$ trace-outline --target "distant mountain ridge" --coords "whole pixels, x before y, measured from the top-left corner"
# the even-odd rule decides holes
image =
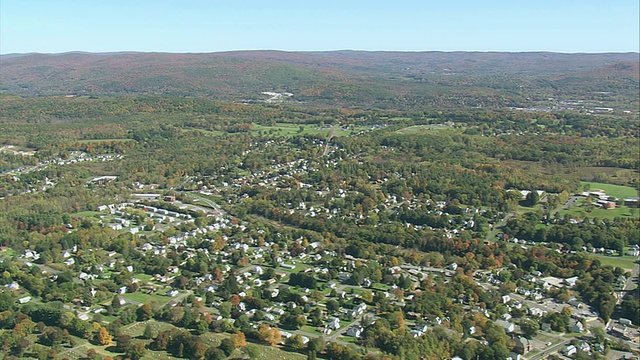
[[[384,52],[372,51],[289,52],[265,50],[210,53],[142,53],[134,52],[112,53],[14,54],[0,55],[0,92],[27,96],[58,95],[118,96],[125,95],[193,96],[232,101],[263,101],[265,91],[294,93],[290,101],[319,105],[391,108],[421,105],[438,107],[477,106],[525,106],[534,98],[573,96],[588,96],[590,92],[613,92],[628,97],[637,92],[639,76],[639,53],[569,54],[539,52],[523,53],[481,52]]]

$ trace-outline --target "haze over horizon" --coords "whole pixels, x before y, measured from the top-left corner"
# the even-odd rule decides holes
[[[133,2],[118,0],[101,3],[80,3],[68,0],[54,2],[39,0],[3,0],[0,4],[0,54],[87,52],[140,52],[205,53],[246,50],[314,51],[356,50],[377,51],[444,51],[597,53],[620,52],[640,52],[640,4],[633,0],[623,0],[604,6],[601,1],[543,1],[516,4],[512,1],[498,0],[479,3],[459,0],[445,3],[411,0],[399,5],[381,1],[351,1],[347,3],[332,0],[319,3],[303,3],[287,0],[272,4],[251,0],[239,4],[227,2],[219,3],[197,0],[181,2],[144,0]]]

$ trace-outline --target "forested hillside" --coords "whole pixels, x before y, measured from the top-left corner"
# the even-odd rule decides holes
[[[292,93],[289,102],[313,105],[395,109],[481,107],[525,107],[558,105],[548,99],[598,101],[601,107],[615,103],[617,110],[637,110],[638,76],[638,54],[602,54],[419,52],[414,53],[341,51],[331,52],[299,52],[247,51],[204,54],[128,53],[93,54],[85,53],[7,55],[0,58],[0,91],[24,95],[80,95],[99,96],[140,95],[185,96],[237,101],[257,101],[269,99],[262,92]]]

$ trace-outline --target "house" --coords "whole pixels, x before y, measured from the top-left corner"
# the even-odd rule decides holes
[[[514,324],[504,320],[497,320],[496,323],[497,324],[503,327],[506,333],[511,333],[515,331],[515,326]]]
[[[4,285],[10,290],[18,290],[20,287],[18,283],[14,282],[13,282],[9,284]]]
[[[578,280],[578,277],[576,276],[568,278],[567,278],[563,280],[563,283],[569,287],[574,287],[576,284]]]
[[[577,348],[573,345],[569,345],[563,349],[561,353],[566,356],[569,356],[574,354],[577,353]]]
[[[529,340],[530,339],[525,338],[521,336],[517,336],[513,341],[514,345],[514,351],[519,354],[525,354],[532,350],[532,346]]]
[[[544,314],[545,312],[539,308],[535,308],[529,308],[529,314],[533,316],[541,317],[545,315]]]
[[[360,326],[353,326],[348,329],[347,328],[346,336],[353,337],[360,337],[364,329]]]
[[[591,352],[591,347],[588,343],[583,341],[578,345],[578,349],[582,351],[587,353]]]
[[[340,322],[339,318],[335,317],[330,320],[329,321],[326,327],[330,329],[336,330],[340,328]]]
[[[569,330],[572,332],[580,333],[584,331],[584,326],[580,321],[576,321],[576,322],[569,326]]]
[[[508,295],[504,295],[503,297],[502,295],[502,300],[503,304],[505,304],[509,302],[510,300],[511,302],[511,297]]]
[[[518,354],[514,352],[510,352],[508,358],[507,356],[506,360],[521,360],[523,359],[522,355]]]
[[[24,296],[26,297],[19,298],[18,301],[20,304],[24,304],[30,302],[32,298],[30,297],[32,296]]]
[[[620,324],[625,325],[631,326],[632,325],[632,321],[630,319],[624,318],[620,318],[619,320]]]
[[[415,338],[422,336],[427,330],[428,329],[427,325],[419,325],[413,328],[411,332],[412,336]]]

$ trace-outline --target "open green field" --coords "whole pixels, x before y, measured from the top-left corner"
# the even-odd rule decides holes
[[[142,281],[151,281],[153,280],[153,276],[151,275],[140,273],[135,275],[134,278],[136,278]]]
[[[182,132],[196,132],[196,131],[204,134],[208,136],[217,136],[224,135],[225,133],[221,131],[214,131],[202,129],[194,128],[186,128],[182,129]]]
[[[135,141],[134,139],[122,138],[114,138],[110,139],[94,139],[82,140],[78,140],[78,143],[84,144],[91,143],[113,142],[122,142]]]
[[[368,129],[368,127],[360,126],[351,126],[347,129],[337,126],[330,129],[328,128],[320,128],[315,124],[303,124],[281,123],[277,123],[273,126],[268,126],[257,124],[252,124],[251,131],[252,135],[258,135],[261,133],[265,135],[271,134],[286,137],[292,137],[298,135],[314,135],[322,137],[328,137],[331,132],[335,136],[346,136],[352,133]]]
[[[636,259],[633,257],[629,256],[615,257],[603,255],[593,255],[598,259],[599,259],[602,265],[608,265],[614,267],[618,267],[630,270],[634,268]]]
[[[604,218],[611,219],[618,217],[629,218],[638,216],[638,211],[624,206],[611,209],[593,208],[590,212],[584,207],[580,207],[574,206],[567,210],[563,210],[559,212],[559,216],[563,216],[568,213],[570,215],[574,217]]]
[[[440,125],[413,125],[415,126],[410,126],[396,131],[397,133],[408,134],[426,132],[432,132],[436,131],[437,132],[441,131],[450,130],[454,128],[450,126]]]
[[[135,293],[126,293],[122,295],[124,299],[139,303],[154,302],[158,304],[158,305],[162,305],[167,303],[172,299],[168,296],[156,294],[151,294],[151,295],[138,292]]]
[[[79,212],[70,214],[71,217],[97,217],[101,213],[97,211],[81,211],[83,212]]]
[[[583,187],[587,185],[589,186],[589,191],[603,191],[609,196],[613,196],[617,198],[623,198],[638,197],[638,192],[634,188],[626,186],[614,185],[602,183],[590,182],[580,182]]]

